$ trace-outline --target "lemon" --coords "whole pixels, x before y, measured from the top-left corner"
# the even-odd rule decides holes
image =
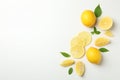
[[[113,37],[113,35],[112,31],[108,30],[104,33],[106,36]]]
[[[89,10],[86,10],[82,12],[81,19],[82,23],[86,26],[90,28],[93,27],[94,27],[94,26],[96,22],[96,17],[93,11]]]
[[[90,47],[86,52],[86,56],[89,62],[96,64],[98,64],[102,61],[101,60],[102,57],[100,52],[97,48],[93,47]]]
[[[108,38],[102,37],[100,37],[95,40],[95,45],[99,47],[104,46],[110,43],[110,40]]]
[[[102,30],[108,30],[112,27],[113,23],[113,20],[109,17],[108,16],[106,17],[101,18],[98,24],[99,28]]]
[[[79,33],[78,36],[82,41],[83,39],[83,42],[85,43],[85,47],[86,46],[91,43],[92,37],[90,33],[85,31],[83,31]]]
[[[68,60],[64,60],[60,65],[64,67],[66,67],[70,66],[75,63],[75,61],[70,59],[66,59]]]
[[[85,66],[83,62],[79,61],[77,62],[76,63],[75,67],[76,73],[77,75],[82,76],[84,75],[85,70]]]
[[[79,46],[83,46],[84,47],[85,46],[85,42],[77,36],[76,36],[72,38],[71,43],[71,47]]]
[[[84,55],[85,54],[85,50],[83,46],[73,46],[75,47],[71,47],[70,52],[71,50],[71,54],[73,58],[82,58]]]

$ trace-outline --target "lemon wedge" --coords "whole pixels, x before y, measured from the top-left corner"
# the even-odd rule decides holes
[[[99,47],[104,46],[110,43],[110,40],[104,37],[100,37],[95,40],[95,45]]]
[[[106,36],[113,37],[113,33],[109,30],[108,30],[104,33]]]
[[[67,67],[72,65],[76,62],[75,61],[71,59],[66,59],[68,60],[64,60],[60,65],[64,67]]]
[[[77,75],[82,76],[84,75],[85,70],[85,66],[83,62],[79,61],[77,62],[76,63],[75,67],[76,73]]]

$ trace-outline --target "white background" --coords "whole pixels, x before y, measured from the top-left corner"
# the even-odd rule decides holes
[[[120,79],[120,75],[119,77],[120,72],[119,67],[120,69],[120,49],[119,51],[120,43],[120,13],[119,9],[120,5],[120,1],[118,0],[63,0],[0,0],[0,80],[109,80]],[[111,51],[108,53],[102,53],[103,57],[103,61],[101,65],[94,65],[88,62],[85,57],[83,59],[79,59],[84,62],[86,67],[86,71],[84,76],[80,77],[76,75],[75,70],[72,75],[69,76],[67,73],[68,68],[64,68],[59,65],[61,61],[65,59],[64,57],[60,55],[59,51],[64,51],[69,52],[69,42],[72,37],[79,32],[85,30],[91,31],[92,30],[85,27],[81,24],[81,23],[79,18],[82,11],[86,9],[89,9],[94,10],[94,8],[99,4],[100,4],[103,11],[103,13],[101,17],[106,16],[110,16],[114,21],[114,28],[112,28],[113,34],[114,32],[114,36],[111,40],[111,44],[105,47]],[[91,46],[95,46],[92,43]]]

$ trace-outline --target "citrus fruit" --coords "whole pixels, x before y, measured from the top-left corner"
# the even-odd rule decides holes
[[[61,66],[65,67],[70,66],[75,63],[75,61],[70,59],[66,59],[68,60],[64,60],[61,64]]]
[[[108,30],[112,27],[113,23],[113,22],[112,18],[111,18],[107,16],[108,17],[105,17],[101,18],[98,24],[99,28],[102,30]]]
[[[85,44],[87,46],[89,44],[90,44],[92,38],[90,33],[85,31],[83,31],[79,33],[78,36]]]
[[[79,46],[83,46],[84,47],[85,46],[85,42],[77,36],[73,37],[75,38],[72,38],[71,43],[71,47]]]
[[[85,66],[83,62],[79,61],[77,62],[76,63],[75,67],[76,73],[77,75],[82,76],[83,76],[83,75],[85,71]]]
[[[107,30],[104,34],[107,36],[112,37],[113,35],[113,33],[109,30]]]
[[[82,58],[84,56],[85,52],[85,51],[83,46],[73,46],[75,47],[71,47],[70,52],[71,50],[71,54],[73,58]]]
[[[93,11],[89,10],[86,10],[82,12],[81,16],[81,20],[83,24],[87,27],[91,28],[92,26],[93,28],[96,22],[96,17]]]
[[[100,52],[97,48],[93,47],[92,47],[88,48],[88,50],[86,52],[86,56],[89,62],[96,64],[99,64],[101,61],[101,57],[102,57]]]
[[[110,43],[110,40],[104,37],[100,37],[95,40],[95,45],[99,47],[104,46]]]

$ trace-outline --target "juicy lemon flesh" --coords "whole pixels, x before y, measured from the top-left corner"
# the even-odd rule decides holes
[[[93,11],[89,10],[85,10],[85,12],[84,10],[81,16],[81,20],[83,24],[87,27],[91,28],[92,26],[93,28],[96,22],[96,17]]]
[[[105,46],[110,43],[110,40],[104,37],[99,37],[101,38],[97,38],[95,41],[95,45],[99,47]]]
[[[90,33],[85,31],[83,31],[79,33],[78,36],[85,44],[85,46],[89,45],[91,43],[92,37]]]
[[[71,59],[66,59],[68,60],[64,60],[60,65],[64,67],[67,67],[72,65],[76,62],[75,61]]]
[[[106,17],[101,18],[98,24],[99,28],[102,30],[108,30],[112,27],[113,23],[113,20],[109,17],[108,16]]]
[[[77,63],[76,61],[75,71],[76,69],[76,74],[79,76],[83,76],[85,72],[85,66],[83,62],[79,61]]]
[[[75,38],[72,38],[70,45],[71,43],[71,47],[79,46],[83,46],[84,47],[85,46],[85,42],[77,36],[73,37]]]
[[[95,47],[91,47],[87,50],[86,55],[86,56],[89,62],[96,64],[99,64],[101,61],[102,56],[101,55],[100,51],[96,48]]]
[[[84,47],[82,46],[74,46],[76,47],[71,47],[71,54],[73,58],[82,58],[84,56],[85,52]]]
[[[108,30],[104,33],[106,36],[113,37],[113,35],[112,31]]]

